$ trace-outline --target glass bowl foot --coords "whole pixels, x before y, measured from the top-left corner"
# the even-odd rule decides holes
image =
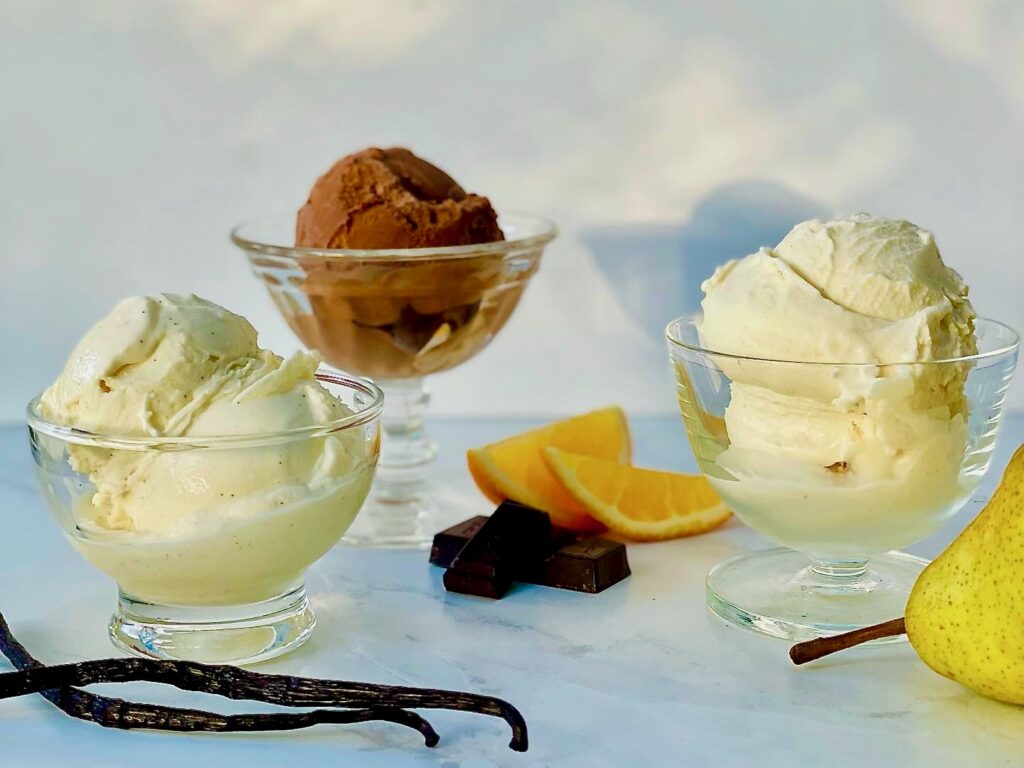
[[[716,565],[708,574],[706,582],[706,601],[711,612],[728,622],[752,631],[793,641],[801,641],[835,634],[879,623],[903,616],[908,595],[919,574],[928,564],[927,560],[899,552],[890,552],[860,562],[838,563],[810,562],[807,556],[793,550],[778,548],[735,557]],[[905,635],[873,641],[879,643],[905,641]]]
[[[256,604],[241,606],[194,607],[164,606],[137,600],[120,593],[118,606],[109,623],[109,636],[116,647],[133,655],[169,660],[186,660],[210,663],[250,664],[279,656],[302,645],[312,633],[316,622],[303,586],[278,597]]]

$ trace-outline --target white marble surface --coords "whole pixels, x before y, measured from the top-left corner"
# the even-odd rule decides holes
[[[321,622],[313,640],[296,654],[261,666],[268,671],[473,690],[507,698],[522,710],[530,725],[531,749],[524,755],[507,750],[508,730],[502,722],[468,714],[428,713],[443,739],[437,749],[427,750],[410,731],[390,726],[321,727],[307,732],[250,736],[190,736],[110,731],[68,719],[38,697],[0,702],[0,766],[147,765],[434,766],[853,766],[1024,765],[1024,710],[983,699],[927,670],[907,645],[859,650],[809,668],[791,667],[784,644],[727,626],[707,615],[703,603],[703,573],[720,559],[767,544],[736,521],[722,530],[696,539],[630,547],[633,577],[597,597],[520,585],[499,603],[445,593],[424,552],[334,550],[310,572],[309,585]],[[0,606],[20,638],[45,662],[113,655],[103,628],[114,598],[113,585],[79,559],[62,540],[37,494],[22,426],[0,427]],[[638,464],[692,469],[681,426],[674,417],[634,420]],[[448,422],[434,426],[447,454],[441,469],[453,483],[469,484],[461,468],[461,448],[524,427],[526,422]],[[979,509],[1013,448],[1024,439],[1024,416],[1007,421],[993,471],[973,503],[944,531],[915,549],[933,555]],[[117,691],[158,701],[239,711],[235,704],[148,686]]]

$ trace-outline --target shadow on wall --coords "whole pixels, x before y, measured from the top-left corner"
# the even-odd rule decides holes
[[[743,181],[724,186],[712,192],[698,204],[691,219],[686,224],[624,224],[583,230],[582,238],[618,300],[647,336],[656,341],[660,355],[660,341],[667,323],[675,317],[699,311],[702,294],[699,286],[720,264],[756,251],[760,246],[775,246],[795,224],[804,220],[828,215],[823,206],[776,183],[767,181]]]

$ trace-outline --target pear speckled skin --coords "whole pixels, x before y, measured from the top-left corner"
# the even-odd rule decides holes
[[[1024,705],[1024,553],[1024,445],[1015,452],[994,495],[979,515],[941,555],[920,576],[911,593],[906,610],[906,628],[910,641],[922,660],[936,672],[993,699]]]

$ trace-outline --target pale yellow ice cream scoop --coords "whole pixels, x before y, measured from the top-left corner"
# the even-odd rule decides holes
[[[811,552],[815,543],[797,540],[802,532],[820,528],[819,539],[829,538],[828,527],[850,527],[877,513],[860,537],[861,554],[874,550],[866,538],[876,532],[880,548],[883,542],[909,543],[927,533],[937,513],[966,491],[959,480],[966,438],[964,385],[969,364],[935,362],[977,353],[973,312],[963,279],[943,263],[932,234],[908,222],[862,216],[800,223],[774,248],[767,248],[721,266],[702,286],[705,293],[699,330],[705,348],[754,360],[719,358],[716,362],[730,378],[730,401],[724,416],[730,444],[716,461],[737,482],[723,481],[719,490],[736,508],[749,507],[749,517],[777,541]],[[788,519],[784,533],[775,524]],[[814,498],[815,510],[804,502]]]
[[[314,378],[320,358],[303,351],[286,360],[258,346],[256,330],[243,318],[197,296],[164,295],[124,299],[81,339],[59,377],[41,398],[39,410],[48,421],[111,438],[194,438],[197,446],[209,440],[252,435],[252,445],[198,450],[162,445],[155,449],[68,444],[70,467],[88,478],[92,491],[77,500],[75,546],[137,598],[181,604],[237,603],[265,599],[296,581],[305,567],[333,545],[349,526],[370,486],[375,456],[359,430],[290,438],[288,432],[335,423],[353,413]]]
[[[42,395],[41,411],[46,418],[63,425],[112,436],[217,436],[269,433],[330,422],[351,412],[314,379],[318,357],[301,351],[287,361],[257,346],[257,334],[247,320],[199,297],[166,294],[154,297],[134,297],[123,300],[79,342],[58,380]],[[343,474],[355,457],[346,455],[355,448],[334,437],[327,441],[298,441],[247,453],[245,463],[229,452],[210,452],[199,462],[187,453],[108,451],[79,447],[72,454],[76,469],[88,474],[98,490],[92,501],[91,522],[99,527],[165,535],[183,535],[212,524],[217,516],[237,517],[258,512],[270,495],[284,499],[308,492]]]
[[[53,422],[89,431],[127,436],[185,434],[194,415],[216,397],[228,379],[236,378],[244,367],[264,354],[257,346],[257,333],[245,319],[199,297],[165,294],[152,297],[130,297],[121,301],[82,338],[72,352],[61,374],[41,398],[42,413]]]
[[[798,224],[774,249],[768,248],[721,266],[703,285],[701,334],[708,348],[732,354],[801,362],[893,364],[946,359],[975,354],[974,315],[963,279],[943,263],[932,234],[906,221],[857,216],[825,222],[813,220]],[[798,380],[773,389],[831,402],[842,393],[855,398],[860,392],[841,392],[844,385],[857,389],[871,382],[843,381],[834,370],[824,370],[816,377],[805,369]],[[941,378],[926,380],[918,393],[933,404],[956,404],[962,382],[940,380],[953,369],[930,371]]]

